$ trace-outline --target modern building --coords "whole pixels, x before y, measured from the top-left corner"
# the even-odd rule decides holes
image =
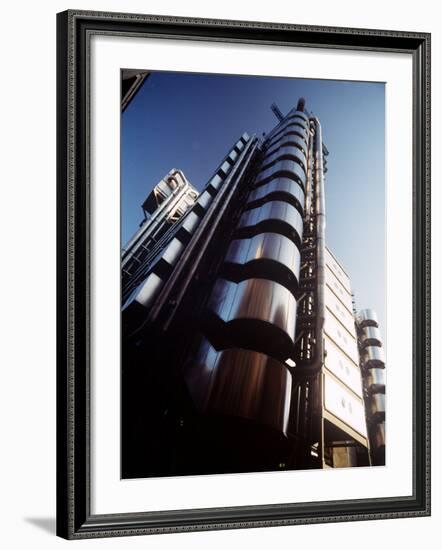
[[[228,152],[199,195],[181,172],[173,169],[142,204],[145,220],[122,254],[122,477],[132,477],[359,466],[385,463],[385,410],[382,345],[375,315],[369,309],[356,314],[349,276],[326,245],[325,179],[327,150],[323,142],[320,121],[306,110],[303,98],[285,117],[276,106],[272,107],[279,124],[262,140],[244,133]]]

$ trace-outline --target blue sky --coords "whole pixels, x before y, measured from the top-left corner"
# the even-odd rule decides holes
[[[330,152],[326,177],[327,243],[350,277],[358,309],[369,307],[376,309],[383,333],[385,325],[385,89],[384,83],[319,80],[248,76],[157,72],[150,75],[135,98],[122,115],[121,146],[122,244],[126,242],[137,229],[142,218],[141,203],[160,179],[173,168],[181,169],[196,188],[202,189],[225,154],[244,131],[259,136],[271,130],[277,122],[269,106],[275,101],[285,115],[302,95],[306,100],[306,108],[320,118],[324,142]]]

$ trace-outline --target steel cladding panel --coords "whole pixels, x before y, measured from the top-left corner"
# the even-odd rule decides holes
[[[361,372],[360,368],[343,353],[327,336],[325,339],[325,348],[326,352],[325,361],[325,367],[329,370],[358,395],[362,397],[362,387]]]
[[[378,346],[382,346],[382,341],[379,328],[372,326],[364,326],[361,331],[361,342],[363,346],[371,345]]]
[[[324,372],[324,405],[327,411],[365,437],[367,436],[364,405],[362,400],[357,398],[352,392],[344,387],[331,376]]]
[[[256,181],[257,184],[265,182],[275,178],[283,176],[291,178],[292,177],[301,184],[305,189],[306,179],[306,175],[301,166],[292,160],[280,160],[258,174]]]
[[[325,273],[326,283],[329,287],[337,296],[346,307],[351,313],[353,307],[351,294],[348,293],[348,292],[328,267],[327,266]]]
[[[206,209],[210,204],[212,200],[212,197],[208,191],[206,190],[201,194],[196,202],[198,204],[204,209]]]
[[[355,325],[353,316],[343,304],[330,289],[326,285],[325,296],[325,302],[327,307],[334,316],[337,317],[351,335],[356,336]]]
[[[162,259],[172,266],[176,263],[184,248],[183,244],[180,240],[175,237],[170,242],[165,248],[162,254]]]
[[[300,119],[297,117],[285,120],[280,126],[275,129],[271,136],[271,140],[272,142],[278,138],[286,132],[292,129],[296,131],[307,140],[309,135],[308,130],[308,124]]]
[[[200,411],[246,418],[269,426],[285,434],[288,426],[292,380],[290,373],[284,364],[262,353],[244,349],[229,349],[217,352],[205,339],[196,355],[192,355],[191,359],[184,369],[185,378],[192,398]]]
[[[385,369],[377,368],[372,368],[374,369],[369,369],[366,378],[366,382],[368,389],[372,386],[384,386],[385,384]]]
[[[261,200],[273,193],[286,193],[291,196],[304,208],[305,196],[303,190],[299,184],[288,178],[281,177],[273,180],[264,185],[260,186],[251,193],[248,198],[248,203],[252,203],[256,201]]]
[[[336,318],[328,312],[326,312],[324,330],[327,335],[356,363],[358,363],[358,350],[355,338],[351,336],[348,332]]]
[[[349,277],[347,276],[339,265],[337,261],[333,256],[330,251],[326,248],[326,263],[329,268],[344,287],[347,291],[347,292],[351,293],[351,286]]]
[[[367,368],[385,368],[385,360],[384,351],[382,347],[374,346],[367,346],[364,350],[362,354],[363,361]]]
[[[378,319],[375,311],[371,309],[365,309],[358,312],[358,323],[362,326],[378,326]]]
[[[287,334],[292,341],[294,341],[296,314],[296,300],[289,290],[275,282],[263,279],[248,279],[237,284],[230,281],[219,279],[216,284],[208,307],[225,322],[242,319],[259,320],[270,324]]]
[[[296,208],[291,204],[281,201],[275,201],[270,201],[258,207],[245,211],[240,219],[238,227],[241,228],[252,227],[264,222],[270,221],[283,222],[289,225],[296,233],[300,241],[303,230],[303,222],[302,217]]]
[[[289,135],[283,135],[277,140],[273,142],[271,146],[268,147],[267,151],[267,155],[273,154],[277,150],[282,146],[286,144],[288,145],[292,144],[299,148],[301,148],[304,153],[306,157],[308,149],[307,144],[305,139],[297,135],[291,134]]]
[[[306,156],[300,149],[293,145],[287,144],[275,150],[269,154],[267,154],[262,162],[262,166],[263,168],[275,162],[282,157],[289,158],[296,161],[296,159],[301,163],[305,171],[307,171],[307,161]]]
[[[288,237],[275,233],[260,233],[249,239],[237,239],[232,241],[227,252],[226,261],[241,264],[245,264],[252,261],[267,260],[271,260],[279,263],[286,267],[297,281],[299,281],[300,253],[296,245]]]
[[[151,273],[140,285],[138,285],[130,295],[123,306],[123,310],[130,306],[131,303],[136,302],[146,308],[150,307],[159,291],[165,282],[155,273]]]
[[[370,410],[372,415],[376,415],[380,418],[384,418],[385,414],[385,393],[377,393],[370,396]]]
[[[196,213],[192,211],[186,216],[186,217],[182,223],[181,227],[186,230],[189,234],[192,234],[200,223],[200,219]]]

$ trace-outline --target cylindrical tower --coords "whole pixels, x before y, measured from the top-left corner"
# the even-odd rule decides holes
[[[367,425],[370,438],[372,461],[373,465],[385,465],[385,357],[376,313],[371,309],[364,309],[359,312],[357,319],[361,364],[363,374],[367,417]]]

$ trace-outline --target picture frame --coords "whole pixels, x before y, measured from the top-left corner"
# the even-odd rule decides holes
[[[224,529],[425,516],[430,514],[430,35],[426,33],[325,27],[286,24],[220,20],[68,10],[57,15],[57,345],[57,535],[69,539],[74,539]],[[186,509],[94,514],[91,509],[91,399],[91,346],[90,227],[94,213],[91,208],[90,135],[90,104],[91,38],[96,35],[140,38],[153,37],[165,40],[182,40],[328,49],[359,52],[381,52],[412,55],[413,153],[413,325],[412,494],[405,496],[392,495],[387,497]]]

